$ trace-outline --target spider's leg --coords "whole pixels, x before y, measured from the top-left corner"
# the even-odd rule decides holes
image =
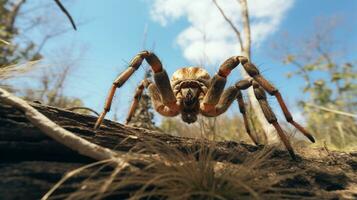
[[[223,91],[223,94],[221,95],[219,100],[217,104],[211,106],[201,107],[200,109],[200,113],[205,116],[208,117],[215,117],[220,115],[225,112],[236,98],[238,93],[238,89],[234,86],[232,86]]]
[[[252,134],[249,125],[246,113],[246,110],[244,101],[243,96],[241,90],[245,90],[249,88],[252,84],[252,81],[246,80],[242,80],[238,82],[237,82],[235,86],[239,89],[238,92],[237,96],[237,100],[240,112],[243,116],[243,119],[246,131],[249,136],[253,142],[257,145],[259,144],[255,137]]]
[[[240,81],[234,86],[229,88],[223,92],[224,87],[226,82],[226,77],[230,74],[232,70],[238,66],[241,61],[243,57],[239,56],[234,56],[229,58],[221,65],[217,74],[212,78],[211,82],[210,87],[200,107],[202,114],[208,116],[217,116],[221,114],[226,111],[231,104],[234,99],[238,100],[240,111],[243,115],[245,127],[248,134],[255,144],[259,144],[258,143],[255,138],[251,134],[246,115],[243,99],[240,90],[245,90],[251,86],[251,81],[245,80]]]
[[[252,85],[251,81],[247,80],[242,80],[238,82],[233,86],[229,87],[225,90],[224,90],[217,103],[211,107],[201,107],[200,110],[201,114],[208,117],[214,117],[219,115],[223,113],[227,110],[234,100],[236,100],[241,93],[240,90],[244,90],[248,88]]]
[[[257,145],[259,145],[258,141],[256,139],[252,134],[250,129],[249,124],[246,113],[245,105],[244,100],[242,94],[241,90],[240,92],[239,90],[237,97],[238,104],[240,112],[243,116],[243,119],[246,131],[249,136],[253,142]]]
[[[147,86],[149,93],[148,93],[151,98],[151,100],[153,104],[154,109],[160,114],[164,116],[170,117],[177,116],[180,112],[180,108],[178,105],[174,104],[174,106],[167,104],[164,103],[164,98],[162,98],[163,96],[158,87],[157,84],[150,82]]]
[[[265,92],[261,86],[255,81],[253,81],[254,94],[260,105],[264,115],[268,122],[274,126],[280,138],[284,144],[286,148],[289,152],[292,158],[295,160],[296,158],[294,151],[287,137],[280,126],[275,115],[269,105],[267,101],[266,95]]]
[[[101,124],[106,115],[110,110],[112,102],[116,89],[121,87],[131,76],[141,65],[144,59],[147,61],[151,68],[154,73],[154,77],[155,81],[160,87],[158,87],[162,97],[164,104],[169,106],[173,108],[176,106],[176,100],[171,87],[170,86],[170,82],[168,76],[166,72],[163,68],[160,60],[155,54],[148,51],[143,51],[136,55],[130,63],[128,68],[118,76],[113,83],[111,88],[109,91],[103,111],[97,120],[94,128],[97,129]],[[166,86],[169,85],[169,87]]]
[[[143,92],[146,87],[149,91],[149,96],[150,96],[154,106],[154,109],[162,115],[167,116],[175,116],[179,114],[179,109],[173,109],[167,106],[166,106],[162,103],[160,93],[158,89],[154,83],[147,79],[144,79],[139,85],[136,90],[133,101],[129,110],[128,116],[127,116],[125,125],[126,124],[128,124],[131,120],[132,116],[133,116],[141,98]],[[177,108],[179,107],[174,107]]]
[[[218,104],[221,98],[222,93],[223,93],[226,82],[226,78],[233,69],[239,65],[239,61],[238,57],[231,57],[220,65],[218,73],[213,76],[210,82],[210,87],[209,87],[207,92],[200,105],[200,109],[205,111],[206,112],[210,112],[210,110],[214,110],[216,105]]]
[[[139,85],[136,89],[133,100],[132,104],[131,104],[125,124],[128,124],[131,120],[132,116],[134,115],[135,111],[136,110],[140,100],[142,96],[142,94],[145,88],[149,83],[150,81],[146,79],[144,79]]]
[[[270,95],[275,96],[282,110],[287,121],[291,124],[307,137],[310,141],[314,143],[315,141],[314,137],[306,130],[299,124],[293,120],[293,118],[286,105],[279,91],[268,81],[261,75],[257,67],[253,64],[247,61],[249,60],[241,56],[240,60],[243,66],[246,71],[255,81],[259,83],[259,85],[265,89]]]
[[[237,99],[239,106],[240,112],[242,113],[246,130],[249,136],[256,145],[258,145],[258,143],[254,137],[251,133],[247,119],[246,113],[245,111],[245,107],[242,95],[241,90],[244,90],[248,88],[252,85],[251,81],[247,80],[241,80],[234,85],[226,89],[221,96],[217,104],[212,108],[206,106],[201,109],[201,113],[205,116],[212,117],[217,116],[225,112],[229,107],[235,99]]]

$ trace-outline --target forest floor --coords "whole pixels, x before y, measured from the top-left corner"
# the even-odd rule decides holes
[[[169,155],[173,148],[175,153],[180,152],[184,161],[198,162],[194,165],[190,165],[189,171],[196,171],[195,167],[199,168],[200,157],[194,153],[204,146],[211,149],[210,163],[214,163],[212,171],[218,177],[229,168],[236,169],[236,173],[232,177],[237,177],[254,191],[241,193],[243,199],[250,199],[250,197],[258,199],[357,199],[357,152],[344,152],[330,151],[324,147],[320,149],[304,147],[295,147],[298,157],[297,161],[292,161],[287,152],[278,148],[258,147],[252,145],[230,141],[216,142],[173,136],[162,133],[122,125],[108,120],[104,120],[104,125],[98,132],[92,129],[96,118],[92,116],[79,114],[62,109],[36,104],[31,104],[38,110],[52,120],[68,130],[92,142],[111,149],[123,152],[151,153],[149,151],[142,151],[143,144],[152,139],[163,142],[169,150],[163,149],[155,153]],[[0,199],[38,199],[42,196],[69,171],[95,161],[78,154],[47,137],[27,120],[21,112],[0,102]],[[56,193],[59,199],[66,197],[70,194],[83,189],[83,182],[88,180],[95,181],[103,178],[104,174],[110,175],[110,167],[106,167],[103,174],[97,173],[98,177],[93,176],[93,171],[84,171],[78,175],[69,179]],[[114,196],[129,197],[139,185],[131,187],[125,187],[128,191],[120,194],[112,191]],[[149,172],[159,174],[162,168]],[[196,155],[184,157],[190,153]],[[200,168],[196,173],[201,173]],[[231,199],[228,195],[227,199]]]

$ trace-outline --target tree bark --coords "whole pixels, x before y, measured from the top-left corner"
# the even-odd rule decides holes
[[[38,199],[42,196],[70,170],[76,169],[95,160],[83,156],[46,136],[28,120],[23,112],[0,101],[0,199]],[[260,147],[230,141],[218,142],[173,136],[154,131],[122,125],[105,119],[100,130],[95,131],[93,127],[96,120],[96,116],[85,115],[58,108],[33,103],[32,106],[37,110],[60,126],[93,143],[112,150],[126,152],[137,152],[141,151],[140,145],[151,139],[155,139],[165,142],[169,147],[173,147],[182,152],[195,152],[204,145],[210,145],[214,151],[213,156],[215,160],[233,163],[243,163],[245,159],[249,159],[256,155]],[[304,157],[298,162],[292,162],[287,152],[279,150],[274,150],[261,167],[270,169],[272,174],[284,174],[285,179],[280,180],[276,187],[298,189],[309,192],[297,193],[301,198],[312,197],[319,199],[345,198],[345,195],[357,195],[352,189],[356,187],[357,152],[348,154],[329,151],[327,156],[320,156],[327,153],[325,151],[308,149],[305,153],[311,153],[309,157]],[[92,171],[85,170],[69,180],[55,192],[55,195],[64,195],[77,190],[81,183],[92,175]],[[117,196],[113,199],[127,199],[130,194],[125,192],[124,196]],[[103,178],[104,174],[98,174],[95,178]]]
[[[20,110],[1,101],[0,103],[0,199],[38,199],[48,191],[65,174],[69,171],[76,169],[86,164],[95,162],[96,160],[79,154],[47,136],[25,117],[25,113]],[[105,120],[100,130],[94,130],[93,127],[97,118],[96,116],[84,115],[53,107],[33,103],[30,105],[57,124],[78,136],[94,144],[111,150],[115,152],[137,152],[142,151],[142,145],[149,140],[158,140],[184,153],[190,153],[195,152],[203,146],[214,145],[214,159],[218,161],[226,161],[234,163],[241,163],[248,157],[260,148],[253,146],[229,141],[212,143],[206,140],[178,137],[144,129],[121,125],[121,124]],[[64,185],[55,192],[56,195],[67,194],[78,189],[80,183],[92,174],[90,171],[84,171]],[[123,195],[123,199],[128,197]],[[285,154],[288,160],[288,155]]]
[[[137,145],[146,141],[150,138],[154,138],[165,142],[170,146],[184,152],[196,149],[203,145],[212,145],[211,141],[191,138],[179,137],[166,134],[160,132],[127,126],[107,120],[105,120],[103,125],[100,130],[94,130],[93,127],[97,118],[97,116],[85,115],[53,107],[32,103],[33,107],[62,127],[83,138],[93,143],[109,149],[126,152],[130,151],[134,152],[138,151]],[[49,161],[68,162],[77,161],[86,162],[92,160],[79,155],[73,151],[69,150],[64,146],[53,140],[44,134],[30,122],[27,119],[21,111],[0,102],[0,152],[8,152],[2,155],[2,160],[13,161],[31,161],[39,159]],[[224,142],[215,142],[214,145],[217,160],[232,160],[239,163],[251,152],[257,151],[260,147],[229,141]],[[232,159],[228,159],[228,155],[234,152],[237,155]]]

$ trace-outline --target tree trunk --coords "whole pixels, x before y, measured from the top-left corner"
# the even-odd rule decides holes
[[[267,122],[267,121],[255,96],[254,92],[252,87],[248,89],[248,95],[250,103],[250,105],[262,128],[266,135],[267,141],[265,141],[267,144],[279,142],[277,135],[274,130],[275,130],[273,126]],[[253,62],[251,58],[251,35],[248,9],[247,0],[239,0],[241,7],[241,13],[243,29],[243,35],[244,39],[242,40],[243,44],[242,55],[246,57],[251,61],[249,62]],[[241,74],[245,80],[246,79],[251,78],[243,68],[241,68]]]

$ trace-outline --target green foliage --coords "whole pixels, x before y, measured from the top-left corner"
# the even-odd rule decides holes
[[[321,105],[333,104],[338,106],[339,108],[346,109],[352,111],[353,107],[357,106],[357,81],[357,74],[356,67],[354,67],[352,63],[348,62],[342,63],[340,64],[330,58],[330,55],[324,55],[323,57],[319,58],[311,63],[305,63],[298,66],[296,71],[289,73],[288,77],[297,76],[301,76],[305,81],[305,85],[303,89],[304,93],[308,93],[310,98],[308,101]],[[325,78],[314,79],[314,75],[312,75],[317,73],[324,74],[323,77]],[[296,63],[301,61],[293,59],[290,64]],[[292,57],[291,55],[287,55],[287,57]]]
[[[307,63],[292,74],[297,76],[301,76],[305,78],[305,86],[303,90],[304,92],[309,94],[309,99],[299,102],[300,106],[303,107],[307,117],[308,128],[313,131],[319,146],[326,142],[331,148],[348,150],[355,147],[357,139],[357,127],[356,120],[350,117],[340,115],[321,110],[312,109],[309,104],[321,106],[334,109],[335,110],[353,113],[357,112],[356,106],[357,104],[357,72],[351,63],[348,62],[340,64],[338,62],[328,58],[326,53],[325,58],[317,58],[317,61],[311,63]],[[312,74],[317,72],[325,74],[323,78],[315,79]]]
[[[26,44],[22,43],[17,45],[16,39],[19,35],[19,28],[16,24],[16,21],[19,16],[19,12],[22,6],[24,5],[25,1],[0,0],[0,39],[9,43],[0,42],[0,68],[23,61],[27,61],[40,59],[41,55],[37,52],[35,43],[32,41],[28,41]]]
[[[29,62],[33,60],[38,60],[42,58],[40,51],[47,40],[51,37],[59,33],[52,35],[44,35],[44,40],[38,44],[30,37],[24,39],[24,33],[28,33],[29,29],[38,28],[42,25],[46,25],[43,21],[48,18],[47,14],[42,16],[36,16],[36,19],[32,19],[31,12],[23,12],[24,8],[30,4],[29,1],[21,0],[0,0],[0,79],[11,79],[22,73],[35,70],[33,66],[38,62]],[[69,73],[72,63],[68,65],[67,61],[72,59],[67,55],[66,59],[62,59],[62,63],[58,64],[56,70],[49,73],[43,72],[40,79],[32,82],[39,83],[34,87],[32,86],[24,88],[19,88],[3,82],[0,86],[8,86],[7,88],[22,95],[26,100],[33,101],[39,101],[42,103],[63,108],[83,106],[83,102],[78,98],[74,98],[64,95],[64,83]],[[32,5],[48,9],[48,6],[43,6],[45,5],[40,3]],[[27,23],[21,23],[25,18]],[[26,63],[22,65],[18,63]]]
[[[342,116],[338,114],[330,112],[319,110],[312,110],[309,104],[303,104],[305,111],[308,115],[308,126],[309,130],[312,130],[317,140],[317,146],[323,146],[327,145],[330,149],[341,150],[345,150],[349,151],[356,150],[357,134],[357,128],[356,119],[346,116]]]
[[[304,79],[305,83],[302,91],[308,95],[308,99],[300,101],[299,105],[304,108],[307,119],[308,128],[313,131],[320,146],[325,144],[335,149],[350,149],[357,146],[357,126],[356,119],[327,111],[316,109],[317,106],[350,113],[357,113],[357,71],[356,62],[351,62],[340,55],[337,43],[334,44],[336,31],[342,28],[335,23],[331,24],[331,19],[330,22],[325,21],[319,22],[327,27],[319,28],[303,42],[299,42],[304,45],[294,52],[284,53],[283,63],[295,66],[295,71],[289,73],[288,77],[298,76]],[[315,107],[310,106],[315,104]]]

